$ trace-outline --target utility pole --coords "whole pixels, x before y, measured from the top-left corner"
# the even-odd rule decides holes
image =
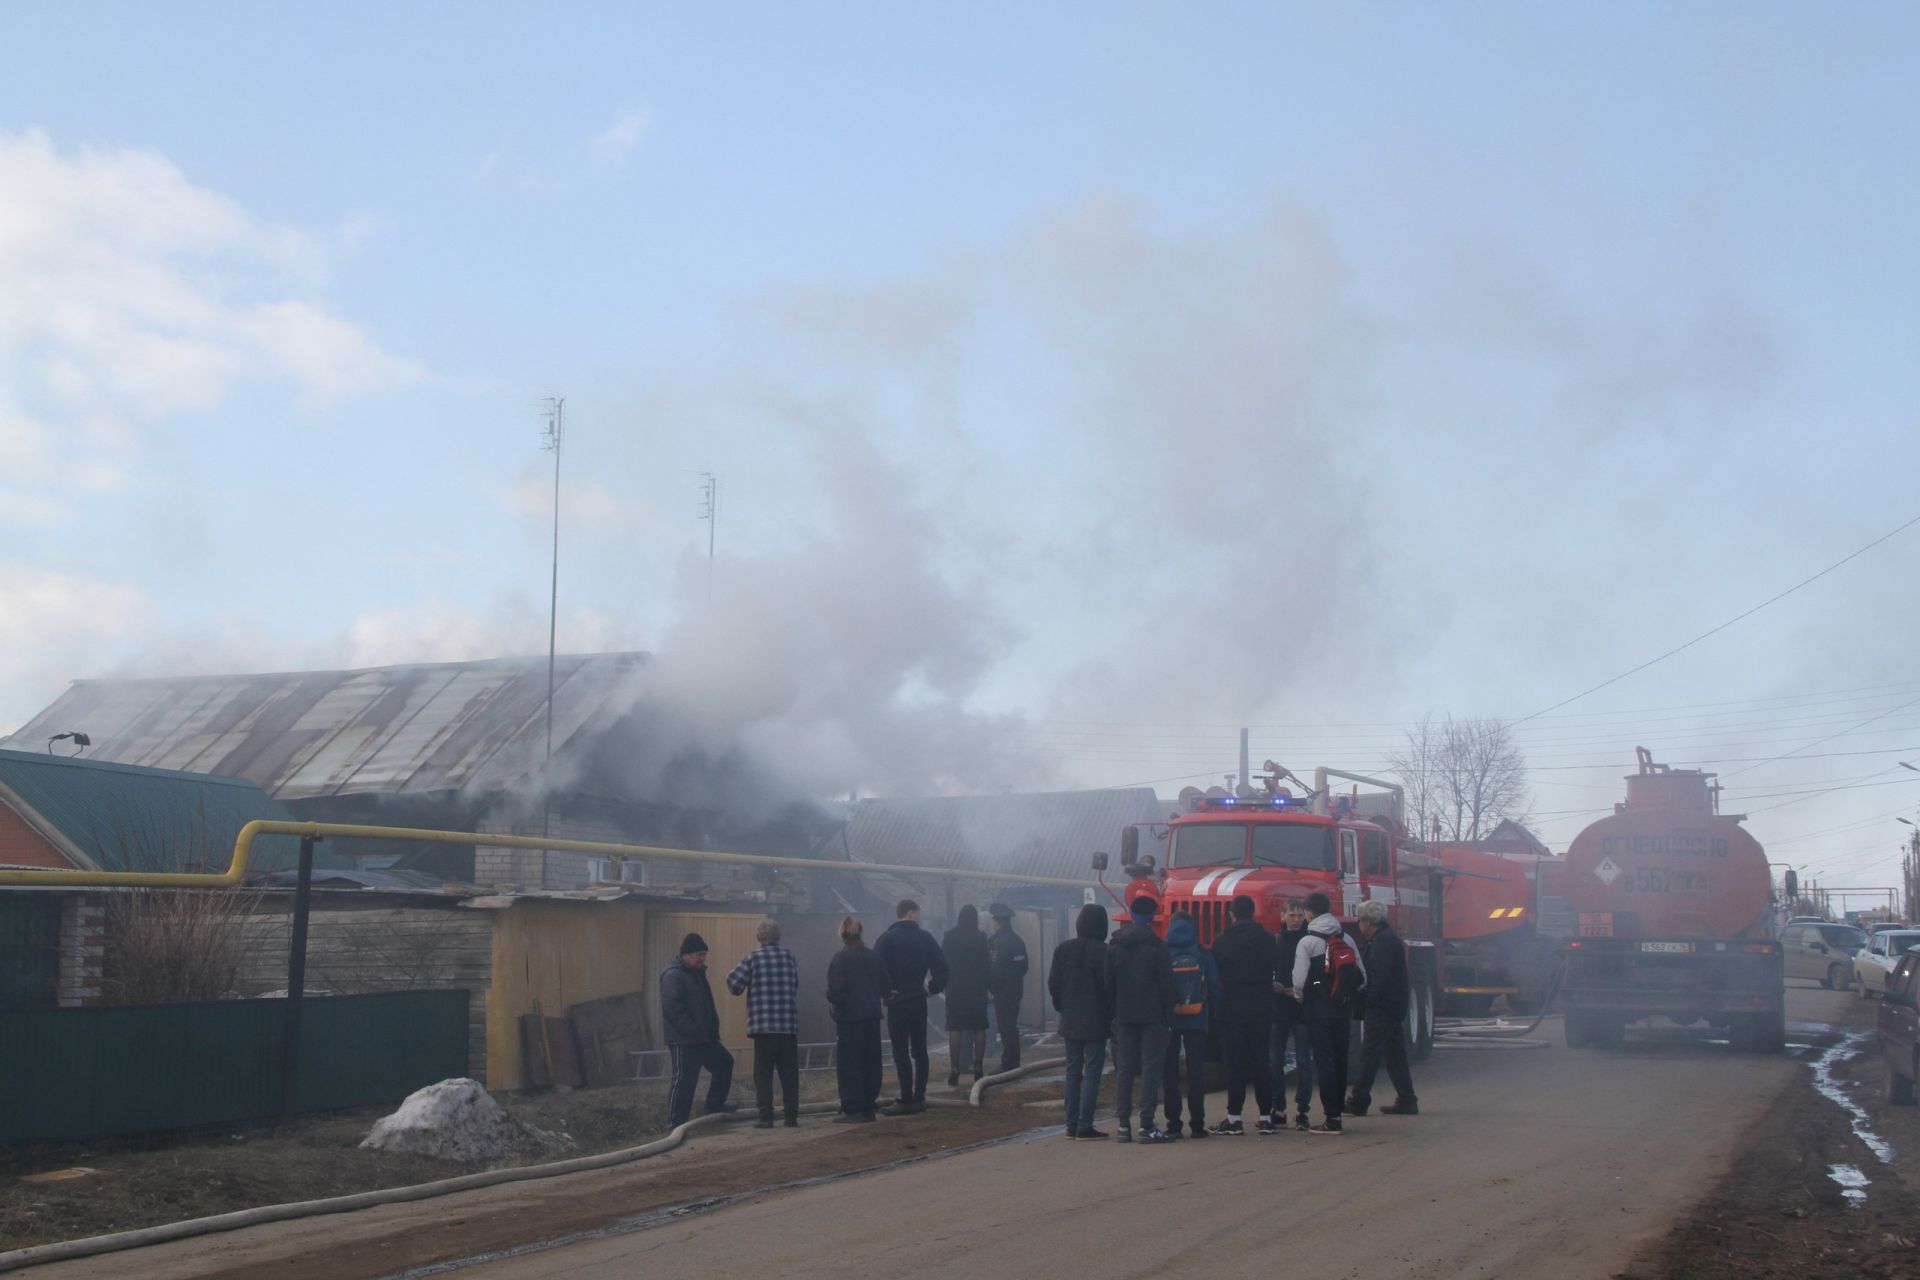
[[[542,838],[550,838],[551,802],[551,763],[553,751],[553,706],[556,682],[557,630],[557,587],[560,516],[560,469],[564,424],[564,396],[548,399],[542,437],[542,448],[552,453],[554,462],[552,548],[550,591],[549,659],[545,713],[545,764],[542,783],[543,811]],[[541,887],[546,889],[549,851],[542,850]]]
[[[702,471],[701,506],[698,517],[709,524],[709,544],[708,589],[709,603],[711,598],[715,549],[716,544],[719,482],[716,474]]]

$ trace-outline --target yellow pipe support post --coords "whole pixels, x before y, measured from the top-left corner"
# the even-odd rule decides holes
[[[288,835],[317,840],[363,838],[586,853],[622,860],[631,858],[757,866],[792,870],[882,873],[920,879],[971,880],[1081,888],[1093,885],[1093,879],[1025,875],[980,869],[954,869],[691,850],[529,836],[346,824],[253,820],[239,831],[228,870],[220,873],[148,873],[71,870],[0,870],[0,886],[228,888],[241,884],[250,867],[253,842],[261,835]]]

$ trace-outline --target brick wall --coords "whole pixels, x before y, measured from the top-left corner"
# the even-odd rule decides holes
[[[592,882],[592,857],[586,854],[477,845],[475,851],[475,881],[482,886],[562,890],[579,889]],[[615,843],[641,843],[614,822],[555,813],[548,833],[552,838]],[[500,820],[484,820],[477,828],[483,832],[537,836],[541,834],[538,823],[514,825]],[[640,883],[647,883],[646,868],[642,863]]]
[[[102,997],[105,951],[105,909],[96,894],[62,894],[56,977],[56,996],[59,1006],[66,1007],[100,1004]]]
[[[73,866],[66,857],[7,804],[0,802],[0,865],[26,866],[69,869]]]
[[[491,982],[492,928],[491,914],[445,905],[410,905],[387,898],[380,903],[327,901],[333,895],[319,894],[309,917],[305,989],[310,993],[359,994],[383,991],[456,988],[469,990],[469,1075],[486,1079],[486,999]],[[291,923],[289,898],[277,894],[265,901],[248,925],[248,948],[241,975],[242,994],[257,995],[286,989]]]

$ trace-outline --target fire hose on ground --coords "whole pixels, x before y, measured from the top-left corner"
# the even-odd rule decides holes
[[[517,1182],[538,1180],[614,1167],[670,1152],[684,1144],[693,1133],[745,1118],[745,1113],[721,1112],[691,1118],[662,1137],[634,1147],[548,1163],[485,1171],[419,1184],[306,1201],[265,1206],[133,1230],[0,1252],[0,1273],[55,1262],[80,1259],[262,1225],[421,1200]],[[1033,1073],[1064,1066],[1064,1059],[1047,1059],[975,1080],[967,1098],[929,1098],[931,1106],[981,1108],[986,1089],[1012,1082]],[[835,1103],[812,1103],[798,1108],[804,1116],[838,1113]]]
[[[1444,1030],[1437,1027],[1434,1033],[1435,1048],[1462,1049],[1543,1049],[1552,1047],[1550,1040],[1527,1038],[1548,1018],[1565,974],[1566,963],[1563,955],[1556,963],[1540,1005],[1540,1011],[1524,1026],[1510,1026],[1500,1019],[1461,1019]]]

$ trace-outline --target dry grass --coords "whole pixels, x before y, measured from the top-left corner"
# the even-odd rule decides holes
[[[318,1198],[435,1180],[489,1166],[451,1164],[421,1157],[362,1150],[357,1145],[385,1108],[307,1118],[286,1126],[237,1128],[157,1139],[14,1147],[0,1150],[0,1247],[11,1248],[126,1230],[257,1206]],[[657,1137],[667,1128],[664,1086],[647,1083],[500,1099],[515,1117],[545,1129],[567,1132],[577,1146],[563,1156],[619,1149]],[[76,1166],[95,1168],[96,1175],[67,1182],[36,1184],[19,1181],[22,1176]],[[811,1073],[802,1077],[802,1099],[819,1102],[835,1097],[832,1073]],[[752,1079],[736,1076],[732,1099],[752,1107]]]

